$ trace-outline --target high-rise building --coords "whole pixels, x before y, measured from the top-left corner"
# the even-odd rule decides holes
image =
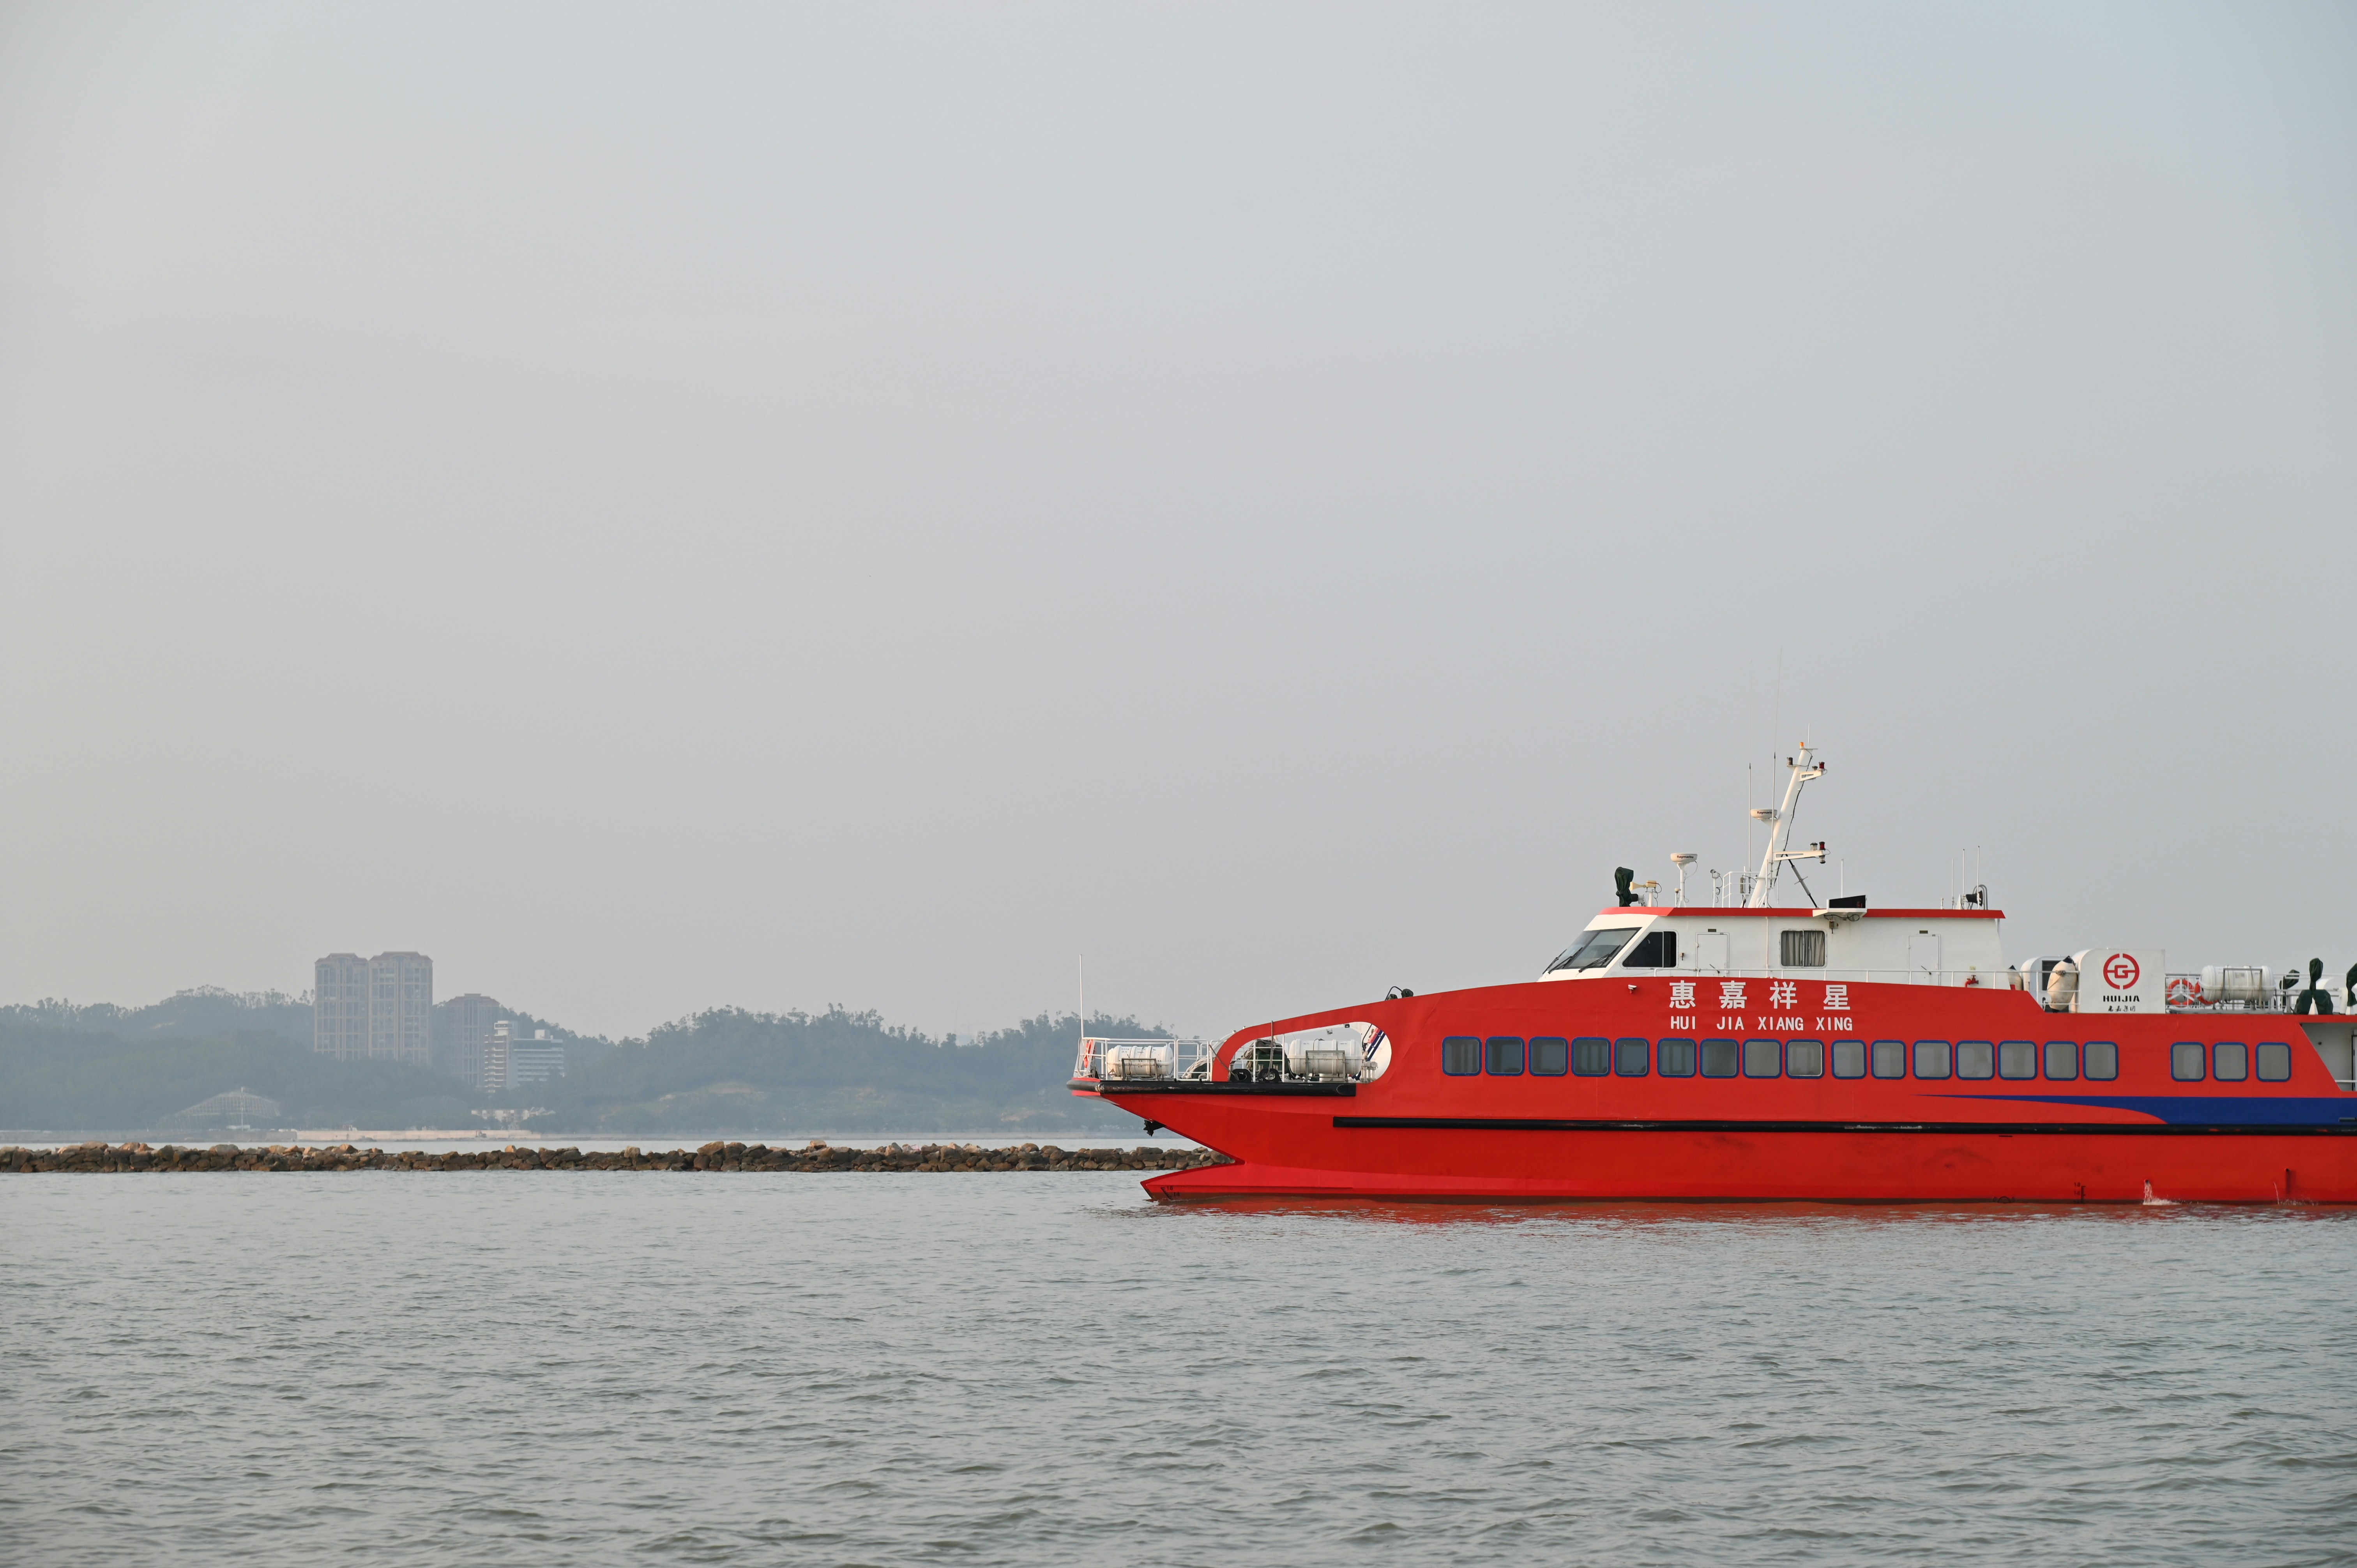
[[[352,954],[331,954],[315,965],[315,1051],[345,1059],[387,1059],[426,1068],[432,1061],[432,968],[430,959],[416,952],[386,952],[364,961]]]
[[[432,964],[426,955],[406,951],[382,953],[370,960],[370,1055],[372,1059],[390,1059],[422,1068],[430,1067],[432,1053]]]
[[[484,1049],[504,1011],[495,999],[479,993],[467,993],[436,1004],[434,1011],[436,1028],[436,1060],[441,1070],[477,1089],[483,1087]]]
[[[535,1083],[544,1083],[565,1073],[565,1053],[564,1046],[550,1039],[546,1028],[538,1029],[528,1038],[511,1019],[499,1019],[484,1048],[481,1087],[486,1092],[503,1093]]]
[[[317,961],[315,967],[315,1052],[340,1059],[358,1060],[368,1057],[368,961],[350,953],[334,953]]]

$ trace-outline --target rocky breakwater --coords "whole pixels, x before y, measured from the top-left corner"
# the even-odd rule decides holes
[[[274,1172],[536,1170],[861,1172],[1162,1171],[1230,1163],[1226,1156],[1204,1150],[1152,1147],[1063,1149],[1054,1144],[988,1149],[975,1144],[889,1144],[880,1148],[841,1147],[815,1140],[798,1149],[715,1141],[694,1150],[585,1152],[574,1147],[388,1153],[348,1144],[332,1146],[218,1144],[208,1147],[91,1143],[55,1149],[0,1148],[0,1173],[156,1173],[235,1170]]]

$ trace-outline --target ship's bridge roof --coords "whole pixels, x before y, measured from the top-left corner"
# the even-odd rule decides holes
[[[1894,908],[1725,908],[1709,906],[1632,907],[1607,907],[1599,910],[1598,918],[1676,917],[1714,919],[1751,918],[1818,918],[1831,917],[1905,919],[1914,921],[1946,920],[1992,920],[2006,918],[2000,909]]]

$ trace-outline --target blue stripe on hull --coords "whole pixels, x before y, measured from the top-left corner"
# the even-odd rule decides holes
[[[2357,1122],[2357,1096],[2332,1098],[2260,1096],[2119,1096],[2005,1094],[1986,1095],[1949,1094],[1926,1098],[2113,1108],[2131,1111],[2169,1124],[2331,1126]]]

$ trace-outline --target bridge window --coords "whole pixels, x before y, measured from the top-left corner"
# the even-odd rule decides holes
[[[1796,1039],[1786,1042],[1785,1065],[1788,1075],[1796,1078],[1818,1078],[1824,1074],[1824,1043],[1813,1039]]]
[[[1534,1076],[1564,1076],[1568,1069],[1569,1055],[1569,1042],[1565,1037],[1534,1037],[1530,1042],[1530,1070]]]
[[[1525,1046],[1523,1038],[1513,1036],[1497,1036],[1487,1039],[1486,1070],[1489,1074],[1498,1076],[1519,1076],[1524,1071]]]
[[[1732,1039],[1709,1039],[1701,1042],[1701,1076],[1720,1079],[1733,1078],[1737,1075],[1739,1054],[1738,1043]]]
[[[1606,966],[1635,933],[1636,927],[1619,927],[1588,931],[1577,943],[1549,964],[1545,972],[1597,969]]]
[[[1642,1077],[1648,1075],[1651,1048],[1649,1040],[1640,1037],[1623,1037],[1614,1042],[1614,1069],[1616,1076]]]
[[[2201,1042],[2176,1042],[2170,1047],[2170,1068],[2172,1079],[2178,1081],[2201,1081],[2204,1076],[2204,1051]]]
[[[2248,1074],[2248,1052],[2246,1044],[2235,1042],[2219,1042],[2212,1047],[2213,1077],[2220,1081],[2244,1081]]]
[[[1864,1041],[1853,1039],[1833,1041],[1833,1076],[1837,1079],[1854,1079],[1863,1078],[1866,1073],[1867,1047]]]
[[[1777,1039],[1754,1039],[1743,1041],[1743,1075],[1748,1078],[1774,1078],[1780,1075],[1781,1044]]]
[[[1442,1046],[1443,1070],[1447,1075],[1458,1076],[1478,1075],[1482,1069],[1482,1042],[1475,1036],[1451,1036],[1444,1039]]]
[[[1789,967],[1822,967],[1825,965],[1826,934],[1823,929],[1783,930],[1780,934],[1780,963]]]
[[[1573,1040],[1573,1070],[1576,1075],[1584,1077],[1607,1076],[1611,1067],[1611,1047],[1609,1041],[1602,1037],[1579,1037]]]
[[[2282,1042],[2262,1042],[2257,1047],[2257,1077],[2261,1081],[2275,1082],[2287,1081],[2291,1075],[2291,1058],[2288,1045]]]
[[[2044,1074],[2047,1079],[2059,1081],[2075,1080],[2079,1076],[2078,1047],[2075,1042],[2055,1040],[2046,1042],[2044,1048]]]
[[[2118,1047],[2115,1042],[2090,1041],[2085,1045],[2082,1060],[2084,1076],[2091,1080],[2115,1080],[2118,1075]]]
[[[1624,968],[1674,968],[1678,961],[1678,945],[1676,933],[1671,929],[1658,929],[1649,932],[1635,944],[1622,962]]]
[[[1949,1042],[1941,1040],[1919,1040],[1914,1043],[1914,1077],[1925,1079],[1945,1079],[1951,1076],[1951,1047]]]
[[[1998,1077],[2008,1079],[2034,1079],[2038,1071],[2038,1048],[2035,1041],[2001,1041],[1997,1047]]]
[[[1991,1042],[1968,1040],[1957,1043],[1955,1057],[1956,1074],[1961,1079],[1987,1079],[1993,1076],[1995,1066],[1995,1048]]]
[[[1871,1051],[1872,1076],[1882,1080],[1904,1078],[1906,1069],[1906,1043],[1899,1040],[1877,1040],[1872,1043]]]
[[[1665,1038],[1659,1041],[1657,1062],[1661,1076],[1680,1077],[1695,1076],[1696,1061],[1696,1042],[1689,1038]]]

